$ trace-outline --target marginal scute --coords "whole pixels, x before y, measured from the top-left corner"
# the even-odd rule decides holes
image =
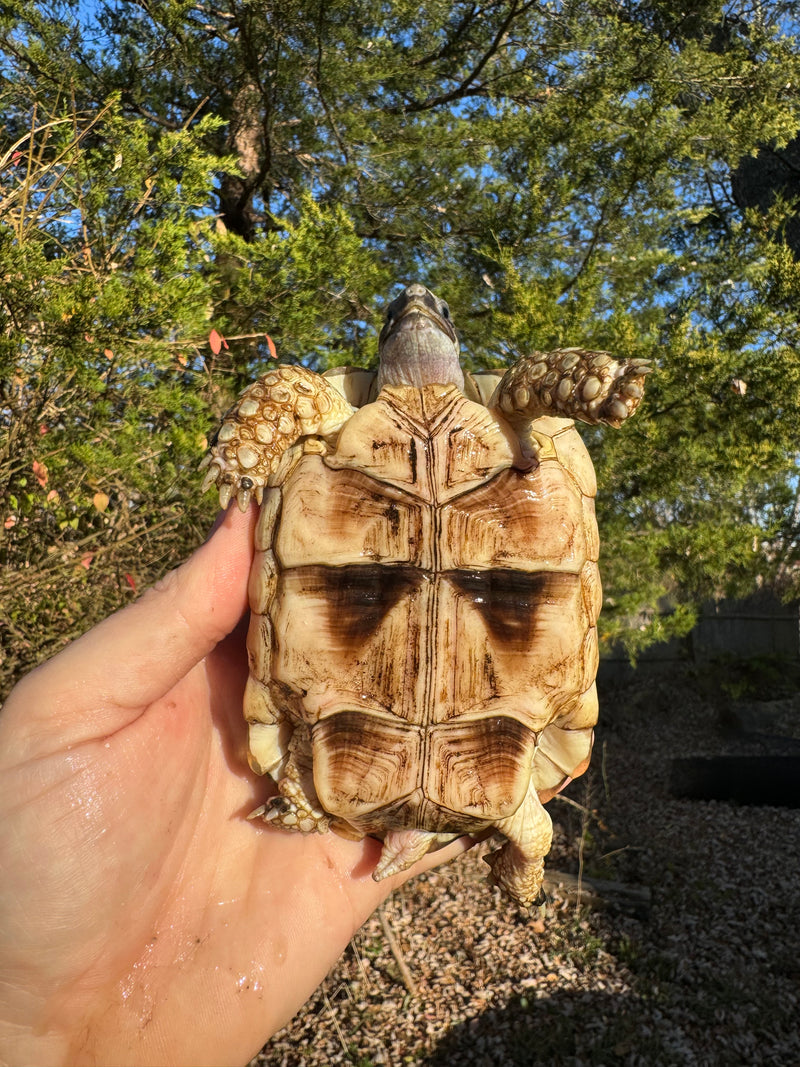
[[[280,722],[283,717],[280,709],[273,699],[270,687],[251,674],[248,678],[245,689],[244,704],[244,717],[248,723],[274,724]]]
[[[599,558],[600,547],[599,542],[599,534],[596,521],[595,510],[595,502],[593,497],[583,496],[582,500],[583,520],[583,526],[586,536],[586,558],[596,562]]]
[[[280,509],[282,496],[280,486],[267,488],[264,492],[254,535],[254,542],[257,550],[269,550],[272,546],[275,527]]]
[[[581,577],[586,615],[590,626],[596,625],[602,605],[602,587],[599,569],[597,562],[588,559],[582,570]]]
[[[470,400],[487,406],[495,390],[505,371],[500,369],[479,372],[465,373],[465,382],[464,395]]]
[[[597,490],[596,478],[593,465],[588,452],[579,435],[575,430],[565,429],[553,435],[553,444],[557,459],[575,480],[582,494],[586,497],[594,498]]]
[[[598,701],[596,685],[593,679],[587,689],[579,695],[575,702],[570,706],[563,708],[560,714],[553,720],[553,724],[561,729],[574,731],[593,728],[597,721],[598,713]]]
[[[251,613],[249,624],[247,641],[250,675],[259,681],[266,683],[270,678],[273,627],[269,616]]]
[[[274,598],[277,581],[277,566],[274,554],[270,549],[255,552],[248,584],[248,599],[251,612],[261,615],[266,615]]]
[[[596,627],[592,626],[587,632],[584,640],[582,657],[583,663],[583,677],[581,685],[587,688],[592,684],[596,676],[599,665],[599,647],[598,636]]]
[[[566,729],[551,723],[542,733],[537,744],[533,767],[533,778],[538,792],[550,791],[561,786],[591,754],[593,731],[591,726],[580,729]]]
[[[280,742],[280,736],[277,727],[263,724],[259,722],[254,722],[249,725],[248,736],[248,761],[253,771],[258,774],[278,777],[282,766],[286,758],[286,753]]]
[[[375,389],[377,377],[376,372],[350,367],[335,367],[324,372],[323,377],[332,384],[337,391],[355,408],[360,408],[375,398],[376,393]]]

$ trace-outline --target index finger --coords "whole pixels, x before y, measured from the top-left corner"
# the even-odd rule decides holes
[[[252,524],[256,516],[253,508],[245,516],[233,508],[208,540],[187,560],[136,601],[102,622],[22,680],[9,696],[0,719],[0,749],[6,756],[20,738],[20,726],[26,736],[58,736],[59,748],[116,731],[137,715],[141,709],[165,694],[233,629],[247,608],[247,580],[252,557]]]

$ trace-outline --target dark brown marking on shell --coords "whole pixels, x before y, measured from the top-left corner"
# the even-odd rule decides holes
[[[274,543],[274,551],[280,568],[285,570],[308,564],[339,566],[365,562],[405,563],[416,559],[423,534],[424,504],[407,492],[380,482],[356,470],[329,470],[319,456],[306,456],[300,465],[284,498],[281,520]],[[393,505],[392,521],[387,523],[387,509]]]
[[[559,465],[547,461],[525,475],[513,469],[507,470],[450,501],[441,509],[442,521],[441,543],[449,549],[451,560],[448,566],[460,569],[507,567],[535,572],[547,570],[579,571],[585,560],[585,542],[583,500],[577,489],[573,491]]]
[[[422,572],[414,566],[393,566],[377,564],[354,565],[333,567],[318,565],[292,569],[293,578],[311,595],[320,597],[326,603],[329,632],[339,634],[342,644],[347,647],[358,646],[378,630],[382,620],[402,598],[412,597],[422,578]]]
[[[386,508],[385,513],[386,517],[389,522],[390,528],[394,537],[399,536],[400,530],[400,516],[398,508],[394,502],[390,502]]]
[[[552,572],[533,573],[510,569],[491,569],[483,571],[449,571],[446,577],[462,594],[470,599],[483,619],[494,641],[514,650],[526,648],[535,634],[538,614],[545,605],[568,604],[576,587],[580,585],[580,575]]]
[[[420,728],[354,710],[340,712],[315,724],[312,735],[315,788],[326,810],[370,829],[370,813],[380,814],[374,828],[414,828],[440,832],[465,832],[510,815],[519,806],[527,788],[536,735],[525,726],[512,718],[500,716],[441,725],[424,735]]]
[[[415,483],[417,479],[417,451],[415,438],[411,437],[409,443],[409,462],[411,473],[411,479],[412,483]]]
[[[306,690],[292,686],[282,681],[273,678],[268,684],[270,695],[275,706],[280,708],[294,724],[294,730],[304,726],[305,715],[303,705],[303,701],[307,694]]]
[[[314,724],[312,735],[313,761],[316,789],[325,809],[344,818],[361,815],[408,795],[416,786],[421,767],[422,740],[419,729],[355,710],[345,710]]]
[[[431,801],[439,807],[471,815],[477,819],[497,820],[512,814],[522,801],[528,786],[531,760],[533,755],[535,734],[519,721],[505,716],[494,716],[472,721],[458,721],[432,728],[430,739],[430,758],[437,771],[432,780],[438,788]]]
[[[498,692],[497,678],[495,673],[493,660],[488,650],[486,650],[483,657],[484,675],[486,682],[487,691],[494,697]]]

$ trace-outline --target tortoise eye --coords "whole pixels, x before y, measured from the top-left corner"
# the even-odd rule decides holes
[[[448,320],[450,317],[450,312],[448,304],[442,301],[441,310],[441,314],[444,319]]]

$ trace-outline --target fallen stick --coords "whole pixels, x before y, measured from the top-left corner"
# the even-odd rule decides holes
[[[396,962],[403,982],[409,994],[413,997],[417,997],[417,987],[406,963],[401,949],[382,906],[378,910],[379,920],[388,945]]]
[[[574,875],[558,871],[546,871],[543,884],[546,891],[569,901],[600,910],[604,909],[617,910],[643,918],[649,915],[651,903],[651,893],[649,887],[626,885],[618,882],[592,878],[584,876],[580,878]]]

